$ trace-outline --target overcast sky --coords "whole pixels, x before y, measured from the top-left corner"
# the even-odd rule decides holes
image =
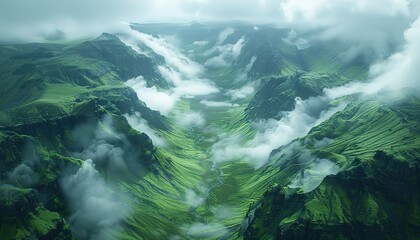
[[[104,31],[111,31],[119,28],[122,22],[182,22],[216,20],[243,20],[257,23],[266,22],[310,28],[323,28],[328,30],[323,32],[325,38],[340,36],[346,38],[354,38],[354,31],[361,31],[367,39],[380,36],[393,38],[396,33],[401,33],[412,22],[418,17],[418,0],[118,0],[23,0],[0,0],[0,40],[21,40],[26,41],[40,40],[47,35],[57,30],[63,31],[68,38],[76,38],[97,35]]]

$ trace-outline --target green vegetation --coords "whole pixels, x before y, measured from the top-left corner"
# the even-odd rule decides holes
[[[65,177],[78,175],[80,169],[89,170],[86,159],[92,158],[96,166],[89,176],[98,178],[93,183],[105,184],[104,191],[95,192],[98,198],[103,194],[118,200],[114,215],[123,215],[106,233],[119,239],[340,239],[415,239],[420,233],[419,151],[420,141],[420,100],[408,94],[392,104],[384,100],[353,96],[333,103],[349,102],[346,108],[311,130],[307,135],[273,151],[267,164],[257,170],[249,159],[237,158],[219,162],[213,155],[214,143],[236,136],[238,146],[249,144],[259,132],[253,120],[279,117],[278,112],[293,110],[297,96],[304,100],[321,95],[324,89],[366,79],[368,66],[363,59],[345,61],[337,56],[349,47],[337,42],[321,43],[313,42],[313,47],[299,49],[284,40],[290,30],[264,27],[256,32],[251,26],[234,25],[236,31],[225,39],[225,43],[234,44],[244,36],[246,42],[238,58],[228,66],[208,70],[205,77],[213,81],[221,92],[206,97],[180,98],[171,113],[165,117],[147,107],[123,81],[142,75],[149,85],[165,90],[170,84],[159,74],[158,67],[166,61],[155,54],[143,55],[126,46],[114,35],[105,33],[97,39],[70,43],[27,44],[0,46],[0,211],[0,239],[20,239],[35,238],[71,239],[77,237],[74,227],[74,205],[62,190],[62,182]],[[218,34],[226,28],[216,24],[208,26],[199,24],[181,25],[150,24],[133,26],[151,34],[174,35],[179,38],[184,53],[200,64],[204,64],[209,57],[204,54],[218,42]],[[149,137],[130,126],[125,116],[139,113],[165,144],[156,148]],[[255,94],[236,99],[230,97],[227,91],[249,85],[255,88]],[[182,123],[182,113],[199,112],[206,124]],[[233,104],[219,107],[208,107],[202,104],[201,99]],[[317,186],[312,189],[305,188],[306,179]],[[113,157],[121,161],[114,165],[107,160]],[[90,226],[87,237],[99,230]],[[244,72],[254,56],[255,63]],[[124,205],[129,206],[127,212],[118,208]]]
[[[251,223],[245,231],[246,238],[283,238],[287,239],[300,238],[324,238],[331,239],[357,237],[362,237],[372,239],[395,238],[416,239],[418,235],[419,222],[410,220],[412,215],[418,215],[416,204],[411,204],[418,201],[418,174],[420,153],[418,148],[420,139],[418,133],[419,99],[414,97],[401,100],[398,104],[389,105],[383,102],[365,99],[352,103],[344,110],[312,130],[305,138],[299,141],[306,142],[310,139],[316,139],[320,140],[326,137],[333,139],[329,145],[319,148],[308,146],[316,156],[327,156],[338,163],[341,167],[341,172],[334,176],[328,176],[314,192],[304,193],[298,192],[286,194],[281,186],[265,193],[260,203],[256,205],[254,217],[248,218]],[[279,206],[277,211],[267,210],[273,206]],[[283,209],[295,209],[286,214]],[[269,225],[263,222],[272,218]],[[278,203],[278,198],[283,199]],[[351,233],[346,229],[352,229]],[[285,161],[295,161],[291,159]]]

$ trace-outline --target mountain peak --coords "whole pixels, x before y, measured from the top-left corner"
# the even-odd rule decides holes
[[[94,40],[98,41],[111,40],[118,40],[120,39],[116,36],[110,33],[103,32],[105,33],[102,33],[99,37]]]

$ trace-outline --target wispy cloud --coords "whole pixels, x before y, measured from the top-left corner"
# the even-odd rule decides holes
[[[234,104],[229,102],[211,101],[207,100],[202,100],[201,99],[200,104],[202,104],[208,107],[239,107],[239,105],[238,104]]]
[[[155,53],[164,57],[166,65],[159,66],[158,70],[171,86],[169,90],[158,89],[155,87],[147,87],[146,80],[141,76],[137,78],[127,81],[127,84],[135,89],[139,98],[148,104],[147,105],[153,109],[159,110],[162,114],[166,115],[171,111],[178,100],[182,98],[192,98],[196,96],[201,96],[219,92],[220,91],[214,83],[207,79],[202,77],[205,73],[205,68],[187,57],[179,50],[168,42],[163,38],[156,37],[130,29],[125,31],[132,37],[128,44],[133,44],[133,41],[144,44],[148,47]],[[138,50],[140,54],[143,52]]]
[[[204,66],[212,68],[219,68],[231,66],[232,63],[238,58],[241,53],[243,47],[245,46],[246,42],[244,37],[242,37],[234,44],[228,44],[217,46],[215,50],[211,53],[216,55],[207,60],[204,64]]]
[[[331,2],[327,0],[304,0],[298,1],[286,0],[281,3],[281,8],[285,21],[290,25],[295,26],[300,29],[317,29],[316,37],[323,40],[328,39],[338,39],[354,45],[347,54],[355,56],[361,53],[369,54],[374,53],[376,57],[383,58],[393,52],[397,45],[403,43],[402,33],[419,14],[418,4],[416,1],[402,0],[398,1],[390,0],[365,0],[337,1]]]
[[[130,212],[130,207],[119,199],[112,191],[96,169],[93,161],[89,159],[85,161],[79,170],[73,175],[65,177],[60,180],[60,185],[70,207],[73,212],[69,220],[70,225],[73,232],[79,239],[117,239],[112,232],[119,230],[121,222]]]
[[[147,87],[147,83],[145,79],[141,76],[131,79],[125,82],[126,85],[134,89],[139,99],[145,102],[148,107],[152,109],[160,112],[161,114],[166,115],[172,110],[175,104],[178,99],[179,98],[170,92],[160,91],[155,86]]]
[[[160,136],[159,135],[155,130],[151,128],[146,120],[142,118],[140,113],[137,112],[132,115],[126,114],[124,115],[128,121],[131,126],[132,127],[137,130],[145,133],[151,138],[154,145],[159,147],[163,147],[163,148],[167,146],[167,143],[165,139]]]
[[[205,127],[206,123],[206,121],[204,115],[200,112],[192,111],[188,111],[190,112],[180,112],[176,113],[176,120],[181,126],[189,128],[196,127],[201,128]]]
[[[298,98],[296,100],[295,110],[285,113],[283,118],[279,120],[269,119],[256,123],[254,126],[258,131],[254,138],[245,144],[241,136],[220,136],[221,140],[213,145],[212,152],[214,161],[226,161],[238,159],[247,159],[258,168],[262,166],[268,161],[270,153],[275,149],[287,144],[297,138],[305,136],[311,129],[324,121],[337,112],[343,109],[347,105],[343,103],[336,106],[330,104],[331,99],[325,96],[319,96],[310,98],[304,101]]]

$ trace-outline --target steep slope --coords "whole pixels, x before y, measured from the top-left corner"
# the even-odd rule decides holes
[[[419,221],[419,101],[417,97],[403,98],[394,103],[355,95],[330,102],[325,106],[307,105],[309,123],[287,116],[300,101],[321,95],[324,89],[366,79],[368,65],[363,58],[344,60],[341,54],[349,49],[348,45],[332,41],[322,43],[312,39],[309,32],[292,35],[294,31],[266,25],[252,26],[240,23],[224,24],[193,24],[135,24],[131,27],[149,35],[114,35],[105,33],[97,39],[69,44],[23,44],[0,46],[0,118],[0,211],[9,213],[0,216],[0,239],[105,239],[303,239],[391,239],[401,237],[413,240],[418,235]],[[159,103],[171,105],[171,110],[163,116],[147,107],[140,99],[150,93]],[[346,108],[323,123],[318,118],[325,111],[343,106],[348,103]],[[127,87],[123,81],[139,76],[131,81],[141,84],[141,91]],[[136,51],[126,46],[119,38],[128,37]],[[211,94],[193,95],[210,87]],[[276,132],[276,124],[287,130]],[[260,159],[271,151],[270,158]]]
[[[153,61],[144,56],[140,56],[112,35],[104,34],[98,39],[71,47],[43,44],[3,47],[15,49],[14,53],[6,56],[0,72],[2,87],[0,149],[1,168],[0,177],[1,204],[2,212],[1,222],[0,235],[2,239],[24,239],[34,237],[42,239],[70,239],[72,234],[67,222],[71,209],[62,191],[62,178],[78,170],[86,156],[92,158],[100,172],[107,179],[126,179],[137,177],[159,167],[155,154],[156,150],[148,136],[133,129],[122,115],[139,113],[157,128],[166,129],[163,117],[158,113],[147,108],[143,102],[139,101],[135,92],[123,84],[125,77],[133,77],[140,73],[150,73],[157,77],[151,80],[163,80],[160,76],[154,72]],[[111,155],[92,155],[86,150],[97,141],[111,149],[108,154],[114,149],[120,151],[122,159],[120,163],[111,161]],[[113,166],[126,165],[128,169],[115,170]],[[83,132],[78,134],[79,128],[83,128]]]
[[[244,233],[244,239],[270,239],[274,238],[291,239],[392,239],[400,238],[417,239],[420,225],[418,208],[420,183],[419,178],[419,121],[419,98],[409,97],[396,104],[389,105],[385,103],[371,100],[362,100],[350,105],[344,110],[314,129],[303,139],[299,141],[302,147],[294,155],[274,154],[270,168],[274,171],[288,171],[294,167],[295,176],[281,180],[264,194],[261,200],[247,213],[249,224]],[[328,159],[336,163],[340,169],[336,175],[327,176],[319,173],[328,170],[331,166],[320,167],[319,163],[320,159]],[[304,149],[309,149],[313,156],[310,160],[303,160]],[[308,185],[317,182],[320,177],[322,182],[314,188]],[[277,151],[280,153],[293,146],[293,144]],[[306,167],[296,168],[299,163]]]
[[[327,74],[298,71],[298,72],[288,76],[272,78],[257,92],[250,102],[245,110],[248,118],[254,120],[260,118],[276,118],[281,117],[281,112],[294,110],[295,100],[298,97],[303,100],[313,97],[321,95],[324,88],[329,88],[343,85],[352,81],[344,76],[336,73],[334,74]]]

